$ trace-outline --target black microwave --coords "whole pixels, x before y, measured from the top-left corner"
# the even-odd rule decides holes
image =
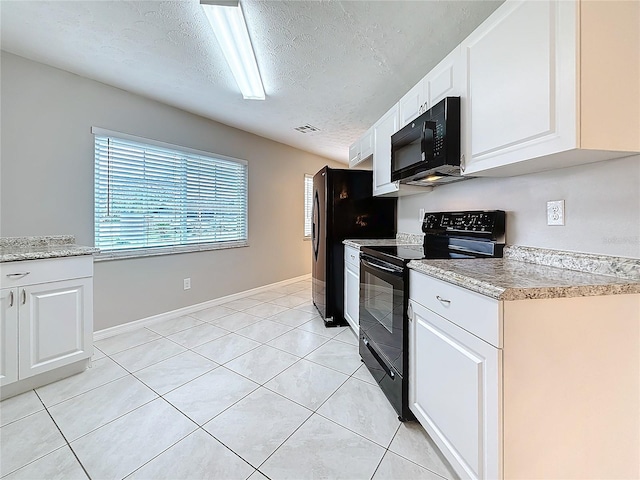
[[[460,175],[460,159],[461,147],[460,124],[460,97],[446,97],[431,108],[391,136],[391,179],[403,183],[428,185],[434,183],[445,183],[463,179]]]

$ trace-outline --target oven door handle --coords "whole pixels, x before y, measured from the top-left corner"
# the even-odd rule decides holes
[[[402,273],[402,269],[396,269],[388,267],[386,267],[377,263],[373,263],[363,258],[361,258],[361,262],[366,266],[373,269],[376,269],[385,271],[395,275],[401,275]]]
[[[391,379],[395,379],[395,375],[393,371],[387,367],[383,360],[382,360],[378,354],[371,346],[369,342],[366,338],[363,338],[363,342],[373,356],[380,365]]]

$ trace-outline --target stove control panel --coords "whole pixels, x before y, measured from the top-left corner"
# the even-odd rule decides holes
[[[425,234],[429,234],[467,236],[488,238],[495,240],[504,237],[505,229],[505,211],[496,210],[494,211],[441,212],[433,213],[427,212],[424,217],[422,229]]]

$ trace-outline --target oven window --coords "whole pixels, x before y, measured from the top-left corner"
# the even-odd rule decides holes
[[[366,310],[389,332],[393,334],[393,296],[394,290],[393,285],[368,272],[364,272],[365,278],[363,293],[363,303]]]

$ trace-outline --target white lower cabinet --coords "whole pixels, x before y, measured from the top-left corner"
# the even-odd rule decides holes
[[[501,351],[411,299],[410,306],[409,346],[410,356],[410,378],[409,401],[411,410],[441,449],[448,453],[447,457],[456,471],[461,472],[468,478],[498,478],[500,474],[498,455],[500,441],[498,416],[500,383]]]
[[[0,356],[0,385],[4,386],[92,357],[93,315],[93,259],[89,256],[6,263],[0,269],[3,285],[9,284],[14,286],[1,289],[1,319],[0,345],[2,349]],[[43,283],[29,283],[31,279]]]
[[[13,382],[17,381],[18,377],[18,311],[17,307],[18,297],[18,290],[15,288],[0,290],[0,386],[6,385]]]
[[[599,295],[584,297],[528,299],[500,301],[412,270],[409,282],[409,407],[460,476],[473,479],[534,479],[640,478],[640,309],[640,294]]]
[[[345,254],[344,287],[344,316],[356,334],[359,335],[359,289],[360,285],[359,266],[359,249],[345,245]]]

